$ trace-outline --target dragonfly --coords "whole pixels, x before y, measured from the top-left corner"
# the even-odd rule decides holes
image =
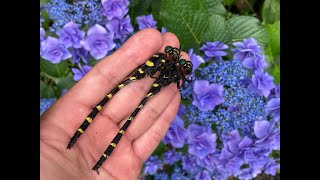
[[[171,84],[172,83],[176,83],[178,88],[182,87],[183,82],[188,80],[187,76],[192,72],[192,68],[193,66],[191,62],[184,59],[180,59],[178,63],[180,65],[172,64],[169,68],[161,70],[160,75],[152,85],[151,89],[149,91],[143,99],[138,106],[132,113],[126,121],[125,123],[120,129],[117,134],[111,142],[100,158],[98,162],[96,163],[92,169],[93,170],[97,172],[99,174],[98,170],[101,166],[108,158],[112,153],[114,149],[117,145],[125,132],[126,131],[133,120],[139,112],[145,105],[151,97],[152,97],[158,93],[165,87]],[[181,81],[182,79],[182,84],[181,83],[180,85]]]
[[[106,95],[104,99],[101,100],[98,104],[94,106],[92,111],[87,116],[83,122],[76,131],[70,140],[67,146],[67,149],[71,149],[79,138],[89,126],[105,104],[120,90],[132,82],[142,79],[148,76],[155,79],[154,75],[164,69],[169,69],[169,67],[175,64],[178,64],[181,56],[180,53],[181,51],[177,48],[170,46],[166,46],[164,50],[165,53],[158,53],[154,55],[148,60],[133,71],[129,77],[119,84]]]

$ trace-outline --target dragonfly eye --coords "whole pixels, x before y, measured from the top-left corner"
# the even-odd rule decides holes
[[[164,51],[167,53],[168,53],[174,48],[170,46],[166,46]]]

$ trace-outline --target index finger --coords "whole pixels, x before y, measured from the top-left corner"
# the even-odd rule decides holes
[[[105,58],[98,63],[72,88],[61,98],[61,102],[67,99],[82,104],[92,107],[104,97],[106,93],[110,91],[123,80],[135,69],[146,61],[150,57],[158,51],[162,45],[162,37],[160,32],[153,28],[149,28],[140,31],[135,34],[115,52],[109,56]]]

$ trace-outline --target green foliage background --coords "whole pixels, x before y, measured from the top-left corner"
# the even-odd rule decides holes
[[[169,31],[177,35],[180,41],[182,50],[187,52],[190,48],[194,48],[195,53],[202,55],[198,48],[202,46],[205,42],[221,41],[232,47],[232,42],[241,41],[245,38],[254,37],[258,42],[264,51],[269,66],[268,70],[270,74],[274,76],[276,84],[280,82],[280,0],[130,0],[129,13],[136,32],[138,28],[136,21],[137,16],[152,14],[157,22],[158,29],[165,27]],[[58,64],[53,64],[40,58],[40,88],[41,92],[40,97],[48,98],[59,97],[63,89],[68,89],[73,86],[75,82],[72,77],[71,66],[71,61],[63,61]],[[44,20],[43,27],[48,30],[51,22],[46,12],[43,12]],[[45,5],[49,0],[41,0],[40,4]],[[98,61],[92,60],[89,65],[93,65]],[[56,36],[50,32],[46,31],[47,35]]]

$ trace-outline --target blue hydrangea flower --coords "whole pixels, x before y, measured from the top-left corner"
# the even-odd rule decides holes
[[[101,26],[97,24],[88,29],[87,36],[83,41],[82,39],[81,43],[86,50],[88,50],[93,57],[98,60],[103,58],[108,52],[109,51],[113,49],[117,45],[113,42],[114,34],[112,33],[107,33],[106,29]]]
[[[185,140],[187,137],[189,133],[189,131],[188,130],[184,128],[184,123],[182,119],[178,116],[176,116],[170,127],[165,136],[163,140],[164,144],[168,144],[170,142],[171,145],[176,148],[180,148],[184,146],[185,142]]]
[[[89,61],[91,57],[89,53],[89,51],[88,51],[83,48],[77,48],[79,49],[72,48],[71,52],[72,56],[73,59],[72,64],[76,64],[80,63],[80,59],[82,59],[84,63],[88,64]]]
[[[154,180],[170,180],[170,179],[167,173],[163,172],[162,173],[158,173],[154,175]]]
[[[80,64],[79,69],[75,68],[72,68],[72,72],[74,73],[73,79],[76,81],[79,81],[86,73],[90,71],[92,67],[88,65],[84,65],[83,68]]]
[[[193,72],[197,69],[200,64],[205,63],[204,59],[200,56],[195,54],[194,52],[193,54],[193,48],[189,49],[189,50],[188,54],[193,65],[193,67],[192,72]]]
[[[71,57],[72,56],[70,52],[68,50],[63,44],[59,43],[58,39],[54,38],[55,37],[48,36],[47,39],[43,40],[41,43],[40,55],[46,60],[50,61],[52,63],[56,64],[60,62],[62,61],[60,60],[65,60]]]
[[[102,14],[101,11],[101,1],[99,0],[79,0],[71,2],[67,2],[64,0],[52,0],[46,4],[46,8],[45,9],[48,13],[51,20],[53,20],[54,24],[50,27],[50,31],[56,31],[60,29],[66,24],[71,21],[80,25],[86,25],[90,26],[94,24],[101,23],[102,23],[104,19]]]
[[[211,129],[206,127],[195,125],[197,124],[193,124],[188,127],[190,134],[187,140],[188,145],[188,152],[193,155],[197,156],[198,158],[202,159],[209,154],[214,152],[216,149],[216,134],[212,134],[211,131]]]
[[[127,0],[101,0],[102,5],[104,9],[104,12],[108,20],[114,19],[116,18],[121,19],[127,14],[129,9],[128,10],[129,1]]]
[[[210,111],[214,109],[216,105],[218,105],[224,102],[223,95],[223,86],[219,84],[209,84],[209,81],[205,80],[197,80],[194,82],[193,93],[193,99],[192,104],[196,106],[202,111]]]
[[[269,121],[263,120],[257,120],[259,121],[255,121],[254,128],[254,135],[259,139],[255,141],[255,146],[258,147],[271,146],[275,144],[277,147],[277,143],[275,143],[277,140],[277,134],[278,136],[280,132],[279,129],[275,128],[274,129],[274,124],[270,123]],[[272,146],[271,148],[273,148]]]
[[[250,37],[250,38],[242,40],[244,41],[242,42],[236,42],[232,44],[236,47],[230,51],[232,51],[234,55],[233,54],[233,59],[243,61],[247,59],[248,58],[253,58],[258,55],[260,54],[261,50],[260,51],[260,47],[258,44],[255,40],[255,39]]]
[[[80,40],[82,40],[86,33],[80,30],[79,29],[79,25],[74,23],[75,22],[69,22],[60,30],[56,33],[59,37],[59,41],[67,48],[71,47],[78,48],[82,47],[81,43],[80,45]]]
[[[213,58],[218,62],[222,62],[222,56],[226,56],[227,54],[227,53],[223,51],[229,48],[229,47],[223,43],[219,41],[214,41],[216,42],[208,42],[203,45],[200,49],[202,51],[204,51],[204,55],[205,54],[203,58],[205,61],[209,61],[212,57]]]
[[[262,172],[259,170],[254,169],[250,168],[244,168],[246,169],[242,169],[241,172],[242,173],[239,173],[237,177],[242,180],[250,180],[254,178],[259,174]]]
[[[181,152],[177,152],[177,151],[170,150],[170,151],[165,152],[163,158],[164,163],[166,163],[170,165],[171,165],[181,160],[182,154]]]
[[[273,159],[270,159],[269,157],[269,162],[267,162],[265,168],[264,173],[269,174],[275,176],[277,172],[278,169],[280,169],[280,164],[276,163],[277,162]]]
[[[252,80],[248,87],[248,88],[254,92],[259,95],[262,95],[267,98],[269,96],[271,89],[273,89],[275,86],[273,82],[274,78],[271,76],[266,72],[265,73],[261,71],[255,71],[255,72],[252,76]]]
[[[132,33],[134,29],[133,30],[133,26],[130,23],[130,17],[128,14],[125,18],[121,19],[113,19],[109,21],[106,23],[106,27],[110,33],[111,32],[114,33],[114,37],[117,38],[124,40],[124,35],[127,35],[128,33]]]
[[[55,102],[55,99],[53,98],[40,98],[40,116],[48,109],[52,106],[51,105]]]
[[[245,58],[242,62],[243,66],[254,71],[256,70],[261,71],[262,71],[266,68],[268,64],[265,62],[264,57],[265,59],[264,55],[256,55],[256,56]]]
[[[41,26],[40,29],[40,44],[45,38],[45,31]]]
[[[271,114],[274,120],[277,121],[280,119],[280,98],[271,98],[273,99],[269,100],[266,106],[266,112],[269,114]]]
[[[157,22],[154,19],[152,14],[148,15],[145,15],[136,17],[136,20],[139,27],[139,31],[140,30],[147,28],[157,28],[156,25]]]
[[[202,159],[195,159],[197,160],[197,164],[200,166],[205,168],[211,172],[213,172],[217,167],[216,168],[216,163],[220,155],[221,154],[219,150],[216,151],[216,152],[209,154],[204,158]]]
[[[161,32],[162,34],[168,31],[167,30],[165,27],[164,27],[161,28]]]
[[[181,117],[185,112],[186,108],[183,104],[180,104],[179,107],[178,111],[177,116]]]
[[[201,171],[203,172],[199,172],[195,178],[197,180],[211,180],[210,173],[206,170]]]
[[[146,175],[151,174],[149,175],[153,175],[156,174],[157,170],[162,168],[162,163],[158,158],[157,156],[150,156],[147,161],[146,161],[144,165],[145,165],[143,173]]]
[[[189,154],[187,155],[182,157],[182,169],[188,171],[193,170],[191,169],[195,169],[197,160],[195,156]]]

